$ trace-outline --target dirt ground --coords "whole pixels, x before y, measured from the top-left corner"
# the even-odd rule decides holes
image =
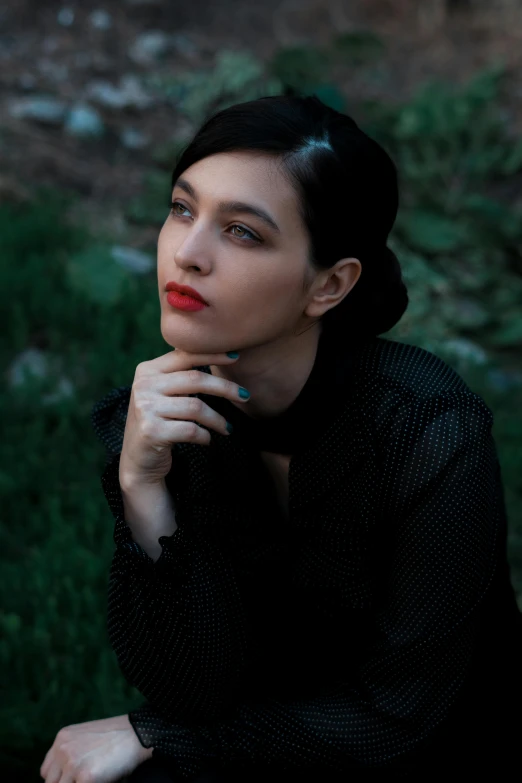
[[[189,3],[178,0],[102,0],[98,2],[13,0],[0,6],[0,146],[1,152],[0,199],[23,199],[37,182],[64,186],[80,193],[84,214],[90,222],[121,236],[127,229],[121,212],[127,200],[138,192],[155,146],[187,132],[187,121],[168,105],[153,105],[147,108],[96,106],[106,130],[100,139],[79,138],[66,134],[59,123],[40,122],[13,115],[8,108],[17,97],[53,96],[69,105],[84,99],[92,82],[102,80],[117,85],[125,75],[144,76],[152,72],[167,73],[212,66],[221,49],[248,50],[264,61],[280,47],[296,44],[326,44],[334,34],[369,28],[384,38],[388,53],[380,80],[371,80],[365,67],[353,69],[347,95],[381,98],[393,102],[406,100],[427,78],[438,78],[462,85],[479,69],[502,57],[509,71],[503,103],[510,134],[522,133],[522,0],[288,0],[213,0],[199,0]],[[136,37],[151,30],[178,36],[178,45],[162,54],[161,60],[137,61],[130,54]],[[130,148],[121,143],[121,133],[128,127],[149,140],[145,146]],[[151,229],[131,227],[131,243],[138,247],[152,241]]]

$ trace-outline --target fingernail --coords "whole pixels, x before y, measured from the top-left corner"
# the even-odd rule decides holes
[[[229,351],[228,353],[227,351],[227,356],[229,356],[231,358],[236,358],[239,356],[239,352],[235,351]]]
[[[249,396],[250,398],[250,392],[243,387],[239,387],[239,396],[244,399],[247,399]]]

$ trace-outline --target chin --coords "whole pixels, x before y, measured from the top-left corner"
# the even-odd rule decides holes
[[[232,350],[228,345],[225,346],[221,340],[218,345],[214,336],[210,335],[210,339],[206,339],[199,336],[183,334],[181,331],[174,334],[172,330],[160,330],[164,341],[174,349],[183,351],[194,354],[199,354],[220,353]]]

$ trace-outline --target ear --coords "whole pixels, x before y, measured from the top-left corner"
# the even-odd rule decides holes
[[[311,317],[320,317],[330,309],[338,305],[348,294],[356,284],[362,271],[361,263],[358,259],[350,257],[341,259],[331,268],[318,275],[315,284],[311,290],[311,299],[305,310],[305,314]]]

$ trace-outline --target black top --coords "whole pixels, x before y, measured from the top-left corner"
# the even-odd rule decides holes
[[[378,337],[353,345],[347,354],[318,353],[312,376],[321,361],[321,390],[307,383],[299,398],[279,419],[282,442],[276,429],[225,403],[236,429],[229,437],[212,431],[211,446],[175,443],[167,485],[174,498],[178,528],[173,535],[158,538],[163,552],[155,563],[132,537],[124,517],[117,471],[131,386],[115,388],[92,408],[93,427],[108,451],[101,483],[115,520],[115,550],[110,570],[107,619],[109,638],[124,676],[147,700],[128,716],[142,744],[168,763],[181,779],[193,779],[214,758],[230,773],[244,764],[266,770],[320,770],[321,782],[353,770],[394,769],[400,775],[415,777],[421,770],[470,768],[514,756],[521,727],[513,724],[521,701],[522,621],[511,583],[506,550],[507,527],[500,467],[492,433],[493,413],[444,360],[419,347]],[[288,521],[279,509],[273,485],[258,452],[271,449],[290,454]],[[216,396],[200,395],[217,409],[226,401]]]
[[[280,415],[255,419],[223,397],[204,395],[198,395],[208,404],[228,419],[235,426],[235,432],[239,432],[243,441],[254,449],[282,454],[293,454],[299,451],[314,438],[320,437],[341,408],[350,382],[353,357],[357,344],[355,340],[339,351],[328,335],[323,331],[320,336],[316,356],[312,370],[300,393],[290,406]],[[211,372],[209,367],[200,367],[204,371]]]

